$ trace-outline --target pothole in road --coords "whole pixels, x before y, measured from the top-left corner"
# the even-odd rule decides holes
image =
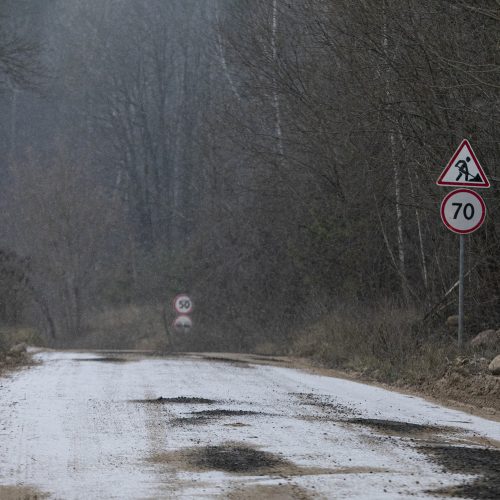
[[[142,399],[130,400],[134,403],[155,404],[209,404],[207,405],[219,403],[218,401],[210,399],[203,398],[197,397],[184,397],[186,396],[167,398],[160,396],[161,397],[150,399]]]
[[[362,467],[342,468],[330,468],[299,466],[288,460],[276,454],[260,450],[244,443],[228,442],[220,445],[212,445],[195,448],[190,448],[156,454],[150,458],[153,463],[166,465],[170,471],[172,468],[196,471],[215,470],[232,473],[264,476],[265,475],[295,476],[337,474],[388,473],[386,469]]]
[[[253,411],[241,410],[219,409],[212,410],[203,410],[192,412],[192,415],[197,416],[195,415],[210,417],[234,416],[257,415],[263,415],[263,413]]]
[[[77,358],[73,359],[73,361],[82,362],[99,362],[112,363],[116,363],[129,362],[130,360],[125,358],[113,357],[100,357],[96,358]]]
[[[235,416],[260,415],[265,415],[262,413],[251,411],[241,410],[219,409],[215,409],[213,410],[202,410],[193,412],[187,417],[179,417],[171,420],[170,424],[174,426],[185,425],[199,425],[208,423],[220,417]]]
[[[441,432],[445,431],[450,432],[454,430],[453,428],[419,424],[400,421],[395,421],[382,419],[352,418],[344,421],[345,422],[369,427],[376,431],[387,434],[412,435],[417,435]]]
[[[216,470],[225,472],[245,474],[271,474],[284,469],[296,471],[296,467],[290,462],[277,455],[250,447],[242,443],[229,442],[224,444],[185,449],[172,452],[160,453],[152,457],[152,462],[161,463],[198,471],[207,470]]]
[[[299,398],[303,405],[316,407],[320,409],[328,415],[332,415],[336,418],[352,417],[361,413],[354,408],[337,402],[329,396],[319,395],[308,393],[291,393],[289,394]]]
[[[207,446],[198,450],[193,450],[189,457],[192,464],[197,467],[204,469],[212,469],[230,472],[248,473],[265,472],[271,472],[279,466],[287,464],[285,460],[271,453],[258,450],[247,446],[235,444],[227,444],[229,445],[211,446]]]
[[[175,418],[169,421],[169,424],[173,426],[199,425],[205,424],[210,422],[210,419],[208,417],[196,416],[189,417],[181,417]]]
[[[478,448],[458,446],[426,446],[417,448],[421,452],[427,455],[447,471],[455,473],[468,474],[478,474],[480,477],[464,484],[430,492],[434,494],[438,493],[444,496],[450,496],[475,499],[487,499],[500,498],[500,450],[488,448]]]

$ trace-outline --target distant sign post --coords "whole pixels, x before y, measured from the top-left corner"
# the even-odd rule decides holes
[[[186,294],[179,294],[174,298],[173,303],[173,307],[175,312],[177,316],[172,325],[173,331],[180,333],[186,333],[192,330],[193,324],[192,320],[189,315],[193,310],[193,303],[190,297]]]
[[[481,196],[468,188],[490,188],[490,183],[482,167],[476,157],[469,142],[464,139],[442,172],[437,182],[439,186],[457,186],[461,187],[447,194],[441,204],[441,217],[444,224],[449,230],[460,235],[459,270],[459,300],[458,345],[462,346],[464,327],[464,271],[465,249],[465,235],[474,232],[483,224],[486,214],[486,206]]]

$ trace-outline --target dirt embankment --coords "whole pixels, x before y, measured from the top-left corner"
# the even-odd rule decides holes
[[[34,488],[26,486],[14,485],[16,486],[10,486],[0,485],[0,498],[3,500],[40,500],[45,499],[49,497],[49,495]]]
[[[432,399],[441,404],[474,414],[482,417],[500,421],[500,377],[491,375],[485,369],[478,369],[473,360],[465,360],[461,362],[450,362],[443,376],[437,379],[430,378],[414,383],[409,383],[403,380],[391,384],[377,379],[367,374],[351,371],[332,370],[334,376],[342,375],[353,380],[361,381],[397,391]],[[327,369],[318,369],[322,372],[331,372]],[[315,366],[314,371],[318,370]]]
[[[500,418],[500,376],[494,376],[488,372],[488,360],[478,357],[459,357],[452,361],[448,362],[445,373],[442,377],[436,380],[425,381],[416,388],[420,390],[425,394],[432,396],[445,402],[449,401],[481,412],[486,416]]]
[[[488,362],[485,358],[473,357],[459,357],[448,362],[443,375],[438,378],[423,376],[419,381],[409,382],[403,379],[390,383],[373,376],[369,373],[363,373],[350,370],[332,370],[323,368],[308,360],[300,360],[299,364],[311,365],[312,371],[343,377],[376,385],[389,389],[433,399],[442,404],[468,412],[488,419],[500,420],[500,377],[491,375],[488,370]]]

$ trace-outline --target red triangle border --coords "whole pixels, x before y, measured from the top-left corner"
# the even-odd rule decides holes
[[[491,185],[482,167],[472,149],[471,145],[467,139],[463,139],[461,143],[450,160],[437,181],[436,184],[440,186],[466,186],[480,188],[490,188]],[[466,147],[470,154],[477,167],[479,174],[484,181],[480,183],[464,182],[445,182],[442,180],[446,175],[452,166],[453,166],[456,159],[461,152],[464,147]]]

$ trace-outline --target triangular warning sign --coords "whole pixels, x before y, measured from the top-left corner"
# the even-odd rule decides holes
[[[483,169],[473,151],[469,142],[465,138],[454,154],[437,181],[437,184],[441,186],[467,186],[479,188],[490,188],[490,183]]]

